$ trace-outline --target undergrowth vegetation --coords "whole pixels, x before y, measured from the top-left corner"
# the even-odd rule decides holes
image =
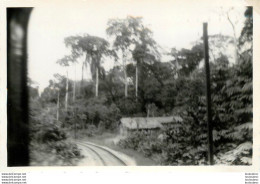
[[[37,103],[38,99],[35,99],[30,102],[30,136],[31,141],[29,146],[30,154],[30,165],[35,166],[45,165],[47,166],[51,165],[56,166],[67,166],[76,165],[79,160],[83,158],[77,145],[67,140],[67,135],[64,129],[61,128],[61,122],[57,122],[53,113],[53,107],[49,105],[45,108],[41,107],[39,103]]]
[[[248,165],[252,164],[252,135],[253,131],[252,120],[252,73],[250,73],[252,67],[251,60],[242,60],[240,64],[229,67],[225,64],[221,65],[211,65],[212,73],[212,85],[213,113],[213,132],[215,164],[241,165]],[[141,132],[136,132],[130,135],[126,139],[119,141],[119,146],[126,148],[131,148],[143,153],[146,156],[151,157],[163,165],[196,165],[207,164],[207,140],[206,107],[206,101],[203,89],[198,86],[203,86],[203,71],[195,71],[190,78],[182,79],[177,79],[176,83],[183,86],[176,86],[182,89],[176,99],[175,113],[179,115],[183,118],[183,122],[176,122],[172,127],[161,132],[164,136],[164,140],[162,141],[155,137],[148,136]],[[218,74],[223,72],[223,76]]]

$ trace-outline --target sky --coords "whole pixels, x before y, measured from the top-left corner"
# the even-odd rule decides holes
[[[32,80],[36,82],[39,87],[40,92],[49,85],[49,80],[53,78],[53,74],[58,73],[65,75],[66,69],[59,66],[55,61],[70,53],[69,49],[65,47],[64,38],[68,36],[87,33],[94,36],[102,37],[108,39],[105,31],[107,26],[107,21],[112,18],[126,18],[126,16],[139,16],[143,17],[143,23],[149,27],[153,32],[154,38],[161,47],[167,51],[174,47],[178,49],[185,48],[190,48],[194,42],[202,36],[202,26],[203,22],[208,22],[208,34],[223,34],[233,36],[233,32],[232,28],[223,12],[229,8],[195,6],[171,6],[167,3],[159,3],[155,4],[146,2],[138,3],[128,3],[125,0],[124,3],[93,3],[86,6],[64,6],[54,7],[54,6],[34,8],[31,15],[28,30],[28,52],[29,64],[28,68],[29,76]],[[231,19],[235,24],[237,35],[239,35],[244,21],[243,13],[246,7],[234,7],[230,14]],[[110,69],[114,64],[111,59],[103,64],[106,70]],[[78,81],[81,77],[81,65],[76,66],[76,78]],[[74,66],[69,68],[69,78],[74,79]],[[90,72],[88,67],[84,73],[86,78],[90,78]],[[77,61],[82,62],[83,58],[81,58]]]

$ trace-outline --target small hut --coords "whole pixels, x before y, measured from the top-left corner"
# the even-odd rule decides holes
[[[171,119],[162,117],[159,118],[161,118],[160,120],[163,127],[168,129],[173,128],[174,128],[175,123],[180,122],[184,121],[183,120],[180,116],[172,116]]]
[[[122,136],[126,136],[130,133],[136,131],[140,131],[148,133],[158,132],[164,127],[171,127],[169,126],[177,121],[181,120],[181,118],[180,117],[176,117],[170,116],[168,117],[143,117],[125,118],[121,118],[119,123],[120,135]]]

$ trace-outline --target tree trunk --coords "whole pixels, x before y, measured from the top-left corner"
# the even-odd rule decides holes
[[[126,67],[125,54],[123,54],[123,65],[124,75],[125,89],[125,97],[129,96],[128,95],[128,83],[127,78]]]
[[[138,67],[136,64],[136,85],[135,83],[136,92],[135,93],[136,99],[137,101],[138,93]]]
[[[81,81],[80,92],[82,95],[83,91],[83,81],[84,77],[83,79],[84,75],[84,63],[85,63],[83,60],[82,67],[82,74],[81,79],[82,77]]]
[[[128,84],[126,71],[124,71],[125,81],[125,97],[129,96],[128,95]]]
[[[68,104],[68,72],[67,70],[67,74],[66,85],[66,89],[65,102],[65,109],[67,112]]]
[[[57,101],[57,115],[56,118],[58,122],[59,120],[59,98],[60,94],[58,90]]]
[[[77,139],[77,121],[74,121],[74,138]],[[73,110],[73,116],[75,120],[75,112]]]
[[[74,65],[75,68],[74,73],[74,79],[73,92],[73,102],[75,102],[76,92],[76,62]]]
[[[232,27],[233,31],[234,42],[235,50],[235,54],[234,59],[235,57],[235,63],[239,62],[238,61],[238,49],[237,38],[234,24],[233,23],[230,18],[228,12],[227,14],[227,18]]]
[[[99,72],[98,74],[99,70],[98,72],[98,67],[96,67],[96,83],[95,96],[98,97],[98,90],[99,76]]]

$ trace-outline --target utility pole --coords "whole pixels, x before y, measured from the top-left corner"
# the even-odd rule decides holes
[[[203,23],[203,31],[204,49],[205,68],[206,76],[206,88],[207,106],[207,118],[208,124],[207,122],[208,136],[208,160],[210,165],[212,165],[214,164],[213,155],[213,146],[212,123],[211,104],[211,99],[210,82],[210,78],[209,59],[209,53],[208,42],[207,23]]]

